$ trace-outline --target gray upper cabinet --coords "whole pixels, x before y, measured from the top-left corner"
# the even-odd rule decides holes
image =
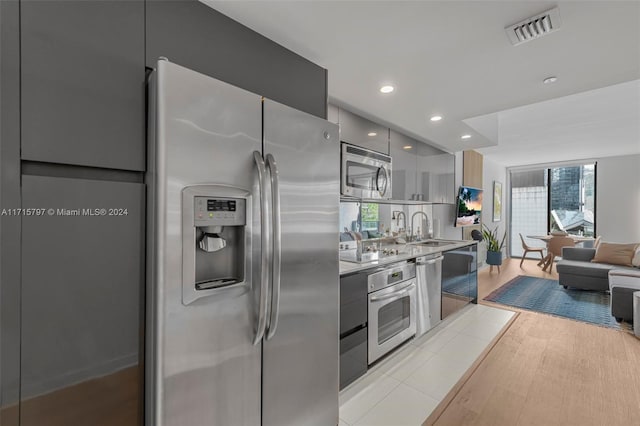
[[[423,143],[419,142],[417,152],[417,183],[416,181],[417,191],[425,201],[436,203],[455,203],[455,189],[454,185],[455,179],[455,156]]]
[[[145,135],[144,0],[99,1],[21,1],[21,21],[22,115],[22,158],[29,160],[129,170],[144,170]]]
[[[204,4],[195,0],[154,0],[146,2],[146,65],[155,69],[158,57],[166,57],[172,62],[316,116],[326,119],[327,109],[327,82],[326,70]]]
[[[419,142],[393,130],[390,130],[390,154],[392,158],[392,198],[398,200],[411,200],[417,198],[416,177],[417,164],[416,151]]]
[[[389,130],[388,128],[340,108],[338,117],[340,129],[340,137],[341,141],[360,146],[369,149],[387,154],[389,154]]]
[[[435,203],[454,203],[455,196],[454,189],[454,176],[455,156],[417,140],[392,130],[390,130],[390,153],[393,163],[393,170],[392,175],[393,189],[392,198],[400,200],[417,200]]]

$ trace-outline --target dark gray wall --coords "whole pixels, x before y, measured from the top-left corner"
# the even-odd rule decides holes
[[[111,422],[118,425],[141,424],[142,373],[131,373],[126,384],[102,380],[129,366],[140,369],[143,356],[145,147],[145,78],[159,56],[317,116],[326,117],[327,82],[325,70],[195,0],[119,0],[26,1],[2,0],[0,6],[0,88],[2,92],[0,116],[0,208],[127,208],[127,217],[58,216],[58,212],[41,216],[0,216],[0,271],[0,425],[6,426],[41,424],[51,417],[48,405],[38,404],[38,395],[47,395],[94,377],[104,381],[93,395],[80,393],[75,403],[54,408],[77,424],[101,417],[102,425],[109,422],[108,404],[93,413],[81,410],[120,398],[130,415]]]
[[[0,424],[4,426],[13,426],[18,424],[20,353],[20,238],[21,218],[17,216],[1,215],[0,220]],[[0,208],[20,207],[20,122],[19,97],[20,77],[19,44],[19,5],[17,1],[0,1]]]

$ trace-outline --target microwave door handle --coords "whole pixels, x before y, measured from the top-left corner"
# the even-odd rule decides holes
[[[258,312],[258,323],[256,333],[253,343],[255,346],[261,341],[265,333],[268,307],[270,283],[270,273],[269,262],[271,258],[271,226],[270,201],[267,192],[266,168],[262,155],[259,151],[254,151],[254,159],[258,173],[258,177],[260,194],[260,216],[261,238],[261,256],[260,279],[260,292]]]
[[[280,204],[279,175],[276,162],[272,154],[266,155],[266,167],[269,173],[271,181],[272,197],[272,222],[273,244],[272,271],[271,283],[272,287],[272,295],[269,321],[267,325],[267,332],[266,339],[269,340],[274,336],[277,329],[279,315],[281,276],[281,213]]]
[[[386,168],[385,170],[384,166],[380,166],[378,169],[376,176],[375,188],[379,191],[379,192],[382,197],[386,193],[387,187],[387,181],[388,183]],[[384,178],[382,187],[381,189],[379,183],[380,179],[380,175],[382,174]]]

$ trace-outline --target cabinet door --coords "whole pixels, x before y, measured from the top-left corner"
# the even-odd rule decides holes
[[[340,278],[340,333],[341,335],[367,323],[368,296],[367,284],[368,274],[364,273],[359,273],[346,276]]]
[[[327,78],[326,70],[212,8],[200,1],[192,0],[146,0],[146,65],[155,69],[158,57],[167,57],[171,62],[175,63],[316,116],[326,119],[327,109]]]
[[[141,423],[143,376],[141,356],[144,310],[143,284],[144,184],[33,176],[23,176],[22,187],[23,207],[45,209],[43,216],[24,216],[22,221],[21,376],[21,401],[20,414],[22,426],[58,425],[133,426]],[[86,209],[107,209],[105,214],[90,215],[81,210]]]
[[[419,143],[417,151],[417,192],[422,194],[422,198],[426,201],[437,203],[454,203],[455,195],[454,183],[455,175],[455,156],[423,143]]]
[[[21,1],[22,133],[22,158],[39,161],[132,170],[144,170],[145,127],[144,0],[98,1]]]
[[[342,141],[386,154],[389,154],[389,129],[379,124],[373,122],[350,112],[340,108],[339,113],[340,137]]]
[[[417,190],[416,185],[416,149],[419,142],[395,131],[391,129],[390,134],[390,154],[392,158],[392,198],[399,200],[407,200],[416,199]]]

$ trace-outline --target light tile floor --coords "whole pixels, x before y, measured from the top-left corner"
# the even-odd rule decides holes
[[[374,366],[362,377],[340,392],[340,426],[420,426],[514,314],[514,312],[482,305],[471,305],[450,317],[423,336],[407,343],[393,354]]]

